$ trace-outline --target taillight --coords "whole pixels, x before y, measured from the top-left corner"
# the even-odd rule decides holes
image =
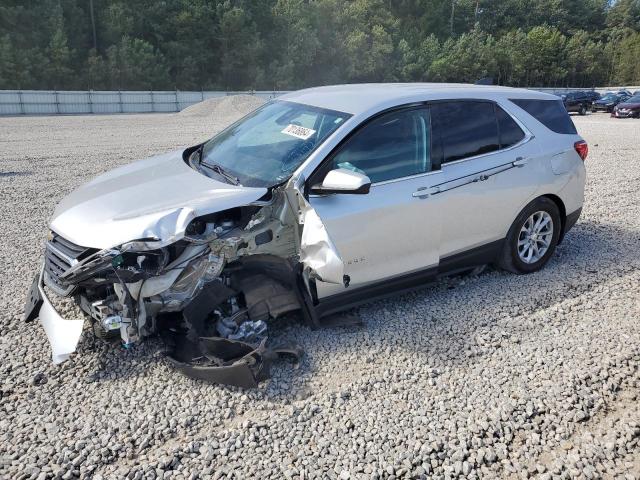
[[[584,162],[587,157],[588,153],[588,144],[583,140],[574,143],[574,147],[576,151],[580,157]]]

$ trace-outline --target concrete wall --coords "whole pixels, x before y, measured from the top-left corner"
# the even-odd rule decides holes
[[[251,94],[267,99],[273,98],[286,92],[270,92],[266,91],[246,92],[232,92],[210,91],[201,92],[171,91],[45,91],[23,90],[5,90],[0,92],[0,115],[36,115],[133,113],[168,112],[177,112],[191,105],[210,98],[241,94]]]
[[[47,91],[25,90],[0,90],[0,115],[37,115],[82,114],[139,113],[162,112],[177,112],[191,105],[209,98],[240,94],[248,94],[270,99],[286,93],[285,91],[226,92],[220,91],[207,91],[203,92],[191,91]],[[554,93],[575,90],[575,88],[531,88],[536,90]],[[626,88],[632,91],[640,90],[640,86],[633,87],[604,87],[594,89],[600,92],[615,90]]]

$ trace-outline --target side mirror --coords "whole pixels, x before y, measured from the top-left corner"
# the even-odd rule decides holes
[[[316,185],[311,188],[311,193],[322,194],[338,193],[347,194],[365,194],[369,193],[371,182],[368,176],[361,173],[346,169],[340,168],[328,172],[321,185]]]

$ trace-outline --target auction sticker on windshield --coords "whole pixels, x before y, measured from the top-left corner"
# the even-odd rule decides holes
[[[301,139],[306,140],[310,138],[316,131],[316,130],[311,129],[297,125],[290,124],[280,132]]]

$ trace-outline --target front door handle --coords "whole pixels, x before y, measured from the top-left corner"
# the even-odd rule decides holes
[[[483,174],[481,174],[481,175],[473,179],[473,182],[484,181],[488,180],[490,178],[489,175]]]
[[[512,164],[515,167],[522,167],[526,165],[529,161],[529,158],[519,157],[518,156]]]
[[[423,199],[427,198],[431,195],[436,194],[440,192],[440,188],[438,187],[420,187],[411,195],[415,198],[419,198]]]

